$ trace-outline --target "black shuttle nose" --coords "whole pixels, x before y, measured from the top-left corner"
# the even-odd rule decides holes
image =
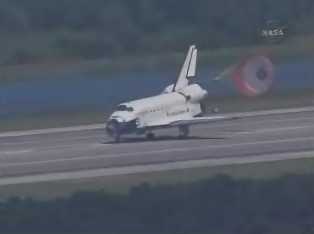
[[[120,131],[121,131],[121,125],[118,121],[114,119],[110,119],[106,124],[106,131],[109,133]]]
[[[115,139],[115,141],[118,141],[120,138],[122,131],[121,122],[120,124],[117,120],[113,119],[110,119],[106,124],[105,131],[106,129],[107,134],[111,137]]]

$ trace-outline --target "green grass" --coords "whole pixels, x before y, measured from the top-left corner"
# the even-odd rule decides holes
[[[70,112],[40,113],[29,116],[23,117],[4,117],[0,119],[0,126],[1,132],[9,131],[24,130],[39,129],[60,127],[64,127],[81,125],[90,124],[97,124],[104,123],[109,116],[110,111],[106,110],[81,110],[68,113]]]
[[[127,193],[131,187],[144,183],[159,184],[172,184],[182,182],[191,182],[215,176],[219,174],[231,175],[234,178],[243,178],[266,179],[279,176],[286,173],[301,174],[305,174],[314,173],[314,158],[305,158],[303,159],[294,159],[270,162],[229,165],[175,170],[159,172],[142,173],[127,175],[111,176],[92,178],[67,180],[61,181],[32,183],[28,184],[10,185],[2,186],[1,191],[0,198],[5,198],[12,196],[32,197],[42,199],[50,199],[62,196],[68,196],[75,191],[84,190],[97,190],[104,189],[107,191],[115,193]]]
[[[158,55],[147,55],[127,56],[112,58],[107,58],[92,60],[79,60],[62,58],[57,57],[51,61],[43,59],[38,62],[32,64],[16,65],[12,65],[3,67],[0,80],[2,83],[22,80],[37,79],[47,77],[73,75],[95,75],[107,78],[112,74],[149,71],[154,71],[164,69],[178,69],[182,62],[186,52],[182,53],[176,53],[166,54],[162,52]],[[199,52],[198,67],[215,67],[224,68],[228,67],[238,58],[245,53],[252,52],[261,52],[266,54],[272,58],[276,63],[281,62],[300,59],[310,57],[314,58],[314,36],[300,37],[291,38],[286,42],[282,44],[226,48],[209,50]],[[22,46],[29,45],[31,40],[30,39]],[[39,51],[42,46],[35,46]]]
[[[1,118],[0,123],[1,131],[8,131],[23,130],[47,128],[72,126],[88,124],[103,124],[109,116],[112,110],[111,109],[107,110],[92,109],[90,110],[82,108],[82,110],[70,112],[57,111],[48,113],[40,113],[25,117],[21,117]],[[215,98],[209,99],[207,103],[208,109],[218,108],[221,113],[243,112],[248,111],[268,110],[272,109],[289,108],[299,107],[314,106],[314,94],[312,89],[301,93],[294,93],[274,96],[268,95],[251,99],[238,95],[225,98]]]

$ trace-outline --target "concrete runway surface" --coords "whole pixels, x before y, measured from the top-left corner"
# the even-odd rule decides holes
[[[103,128],[76,130],[71,130],[63,132],[56,132],[7,136],[1,136],[1,162],[0,166],[2,178],[22,177],[32,175],[40,175],[48,173],[64,172],[141,165],[146,165],[193,160],[262,156],[268,154],[309,151],[314,151],[314,111],[266,115],[247,117],[229,121],[191,126],[189,139],[178,140],[178,128],[155,131],[156,137],[155,141],[146,141],[145,136],[125,136],[120,144],[112,144],[110,139],[106,136]]]

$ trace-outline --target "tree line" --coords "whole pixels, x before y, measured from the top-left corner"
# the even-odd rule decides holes
[[[314,29],[314,2],[310,0],[287,0],[283,1],[263,0],[212,0],[208,1],[202,0],[97,0],[90,1],[82,0],[29,0],[25,1],[15,0],[1,0],[0,26],[2,35],[8,37],[8,41],[12,42],[12,38],[22,38],[29,34],[34,35],[34,44],[28,47],[39,47],[38,43],[46,43],[44,47],[49,47],[45,53],[54,54],[50,51],[60,51],[64,57],[95,58],[133,54],[159,53],[166,51],[185,51],[189,44],[194,43],[203,49],[253,44],[257,43],[256,36],[256,31],[266,22],[274,19],[296,27],[299,34],[312,34]],[[21,55],[36,51],[36,48],[28,48],[18,49],[21,43],[18,41],[14,52]],[[43,35],[47,34],[48,39]]]
[[[114,194],[104,191],[78,191],[68,198],[58,198],[48,201],[38,201],[33,199],[13,197],[0,203],[1,214],[0,233],[58,233],[62,232],[81,233],[227,233],[249,233],[253,234],[280,233],[314,233],[314,175],[287,175],[267,180],[233,179],[225,175],[219,175],[215,177],[192,183],[184,183],[169,185],[157,185],[143,184],[132,188],[128,194]]]

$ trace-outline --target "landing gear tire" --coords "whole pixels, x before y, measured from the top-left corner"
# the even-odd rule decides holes
[[[187,137],[189,134],[189,126],[187,125],[181,125],[183,126],[179,126],[179,137],[180,139],[187,138]]]
[[[152,133],[147,133],[146,135],[146,139],[151,140],[153,140],[155,137],[156,136]]]
[[[218,108],[213,108],[211,111],[211,113],[215,114],[219,112]]]
[[[119,134],[115,134],[117,135],[113,136],[113,142],[116,143],[120,143],[121,139],[121,135]]]

